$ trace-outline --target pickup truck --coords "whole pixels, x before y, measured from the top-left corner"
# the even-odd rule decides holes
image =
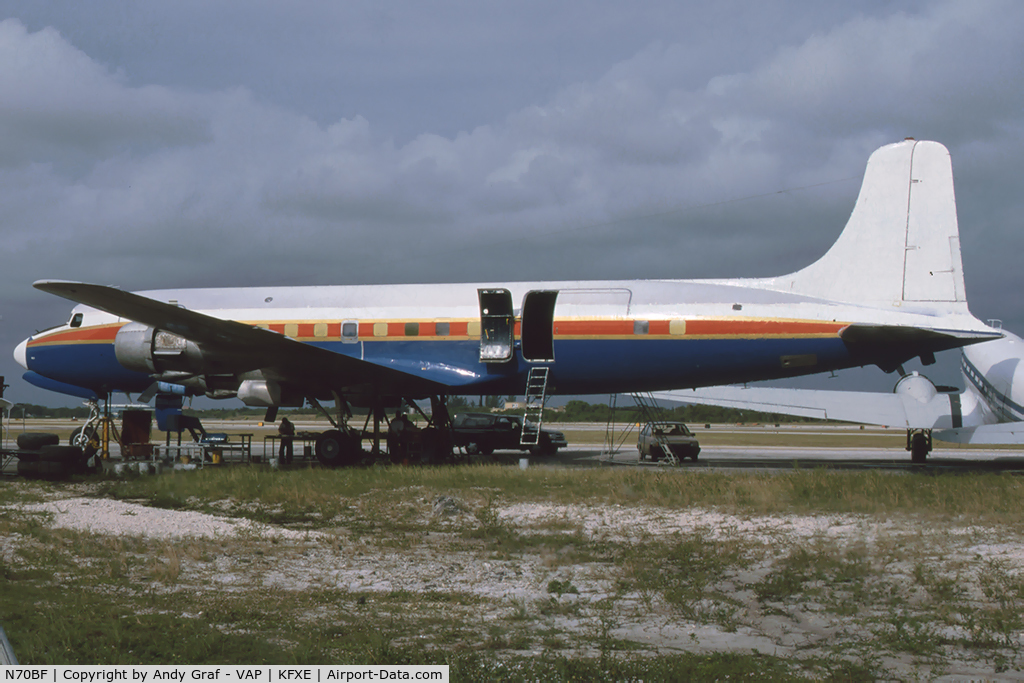
[[[524,445],[520,443],[523,421],[521,417],[508,415],[484,413],[462,413],[455,416],[452,427],[454,445],[465,449],[467,453],[487,455],[496,450],[528,450],[535,454],[552,455],[559,449],[566,446],[567,442],[563,433],[556,431],[542,428],[537,445]]]

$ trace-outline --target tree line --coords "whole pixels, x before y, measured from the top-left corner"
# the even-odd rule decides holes
[[[818,420],[778,414],[699,405],[684,405],[664,409],[657,419],[690,423],[773,423],[818,422]],[[644,420],[640,410],[627,399],[628,405],[619,405],[614,410],[606,403],[591,403],[580,400],[570,400],[563,408],[544,410],[544,422],[588,422],[607,423],[614,418],[614,422],[639,422]],[[85,406],[52,408],[34,404],[16,403],[10,411],[11,419],[29,418],[56,419],[87,418],[90,410]],[[261,418],[266,414],[266,408],[232,407],[202,409],[184,408],[184,414],[210,419]],[[502,405],[502,396],[485,397],[481,406],[480,397],[451,396],[448,403],[451,414],[462,412],[488,412]],[[280,414],[292,416],[312,416],[320,414],[310,407],[293,409],[281,409]],[[522,409],[497,411],[521,416]]]

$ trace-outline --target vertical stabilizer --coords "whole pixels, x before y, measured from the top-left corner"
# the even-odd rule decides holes
[[[821,259],[798,272],[764,281],[769,288],[849,303],[876,306],[901,306],[905,304],[937,305],[951,312],[967,312],[950,155],[947,149],[938,142],[907,140],[880,148],[869,159],[861,190],[849,221],[837,241]]]

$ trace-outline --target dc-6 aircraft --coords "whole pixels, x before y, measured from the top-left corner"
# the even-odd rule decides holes
[[[938,387],[920,373],[903,374],[891,393],[728,386],[703,388],[690,391],[658,392],[655,397],[676,401],[860,423],[903,427],[907,429],[907,448],[914,463],[923,463],[932,449],[932,438],[955,443],[996,445],[1024,443],[1024,339],[1005,331],[1005,338],[961,349],[961,370],[966,388],[961,394],[951,387]]]
[[[400,400],[431,399],[439,452],[444,452],[450,431],[444,404],[447,395],[524,394],[608,394],[678,389],[793,376],[872,364],[890,372],[915,356],[930,364],[936,352],[1002,336],[970,315],[965,295],[950,156],[940,143],[909,140],[883,147],[872,154],[854,210],[838,240],[820,260],[794,274],[760,279],[587,281],[371,286],[272,287],[162,290],[131,293],[109,286],[50,280],[35,282],[35,288],[78,302],[67,322],[29,337],[14,350],[26,380],[43,388],[103,398],[115,391],[237,397],[250,406],[294,406],[334,399],[337,415],[316,443],[317,456],[326,464],[345,464],[361,454],[362,433],[345,422],[346,404],[370,405],[379,413]]]

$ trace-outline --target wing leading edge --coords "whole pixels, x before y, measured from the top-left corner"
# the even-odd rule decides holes
[[[436,393],[439,387],[464,385],[476,380],[476,375],[465,370],[411,360],[403,362],[401,368],[387,367],[294,340],[275,332],[236,321],[217,318],[108,286],[68,281],[45,280],[34,283],[36,289],[157,329],[165,330],[200,345],[205,349],[227,353],[246,359],[252,367],[275,379],[296,381],[316,385],[325,375],[332,378],[331,386],[338,386],[337,378],[342,378],[342,387],[359,390],[372,387],[377,391],[404,393]]]

